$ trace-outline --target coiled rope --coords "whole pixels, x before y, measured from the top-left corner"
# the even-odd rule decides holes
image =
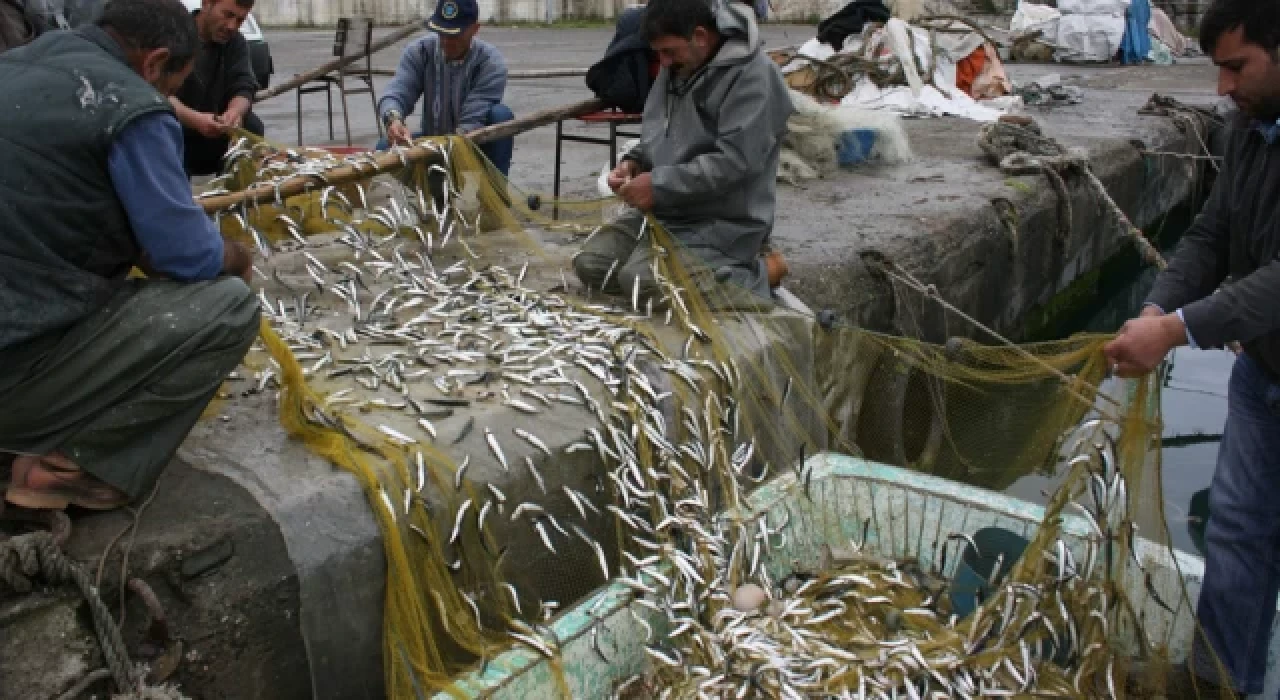
[[[149,697],[151,689],[147,687],[142,672],[132,664],[119,629],[86,571],[61,550],[59,539],[51,532],[35,532],[0,541],[0,598],[29,594],[40,584],[51,586],[73,584],[88,603],[93,621],[94,631],[100,645],[107,668],[118,689],[125,693],[122,699]],[[167,697],[181,698],[172,691],[168,690]]]
[[[1144,262],[1162,271],[1168,265],[1160,253],[1131,221],[1109,194],[1103,184],[1092,171],[1087,151],[1079,148],[1067,148],[1055,139],[1043,135],[1036,123],[1020,124],[1008,121],[998,121],[985,126],[979,136],[978,145],[1005,174],[1012,176],[1042,174],[1046,176],[1059,196],[1059,240],[1064,240],[1070,234],[1072,217],[1070,199],[1064,176],[1072,171],[1081,173],[1113,214],[1119,227],[1132,241],[1137,248]]]

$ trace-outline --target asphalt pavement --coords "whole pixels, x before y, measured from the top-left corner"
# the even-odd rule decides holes
[[[586,69],[602,56],[613,34],[613,28],[482,27],[478,37],[499,47],[511,71]],[[273,85],[332,60],[333,32],[324,30],[265,30],[275,63]],[[519,116],[591,97],[582,77],[509,81],[505,103]],[[520,186],[549,191],[552,183],[551,155],[554,151],[554,126],[548,126],[518,136],[511,177]],[[302,95],[302,143],[306,145],[347,145],[340,95],[334,89],[333,135],[330,139],[325,94]],[[269,139],[295,146],[298,142],[298,93],[290,92],[256,105],[254,110],[264,119]],[[592,189],[591,176],[609,160],[604,147],[571,143],[564,146],[564,176],[572,193]],[[373,102],[367,93],[348,96],[352,145],[373,147],[379,137]],[[812,33],[811,27],[769,24],[763,31],[769,47],[803,43]],[[405,47],[417,37],[390,47],[373,57],[373,67],[393,71]],[[391,77],[375,77],[377,96],[382,96]],[[393,29],[377,29],[374,38],[390,33]],[[350,85],[363,86],[363,81],[348,79]]]

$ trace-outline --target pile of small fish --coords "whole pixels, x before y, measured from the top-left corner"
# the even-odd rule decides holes
[[[863,554],[844,568],[772,582],[762,561],[790,524],[729,517],[771,470],[758,455],[739,402],[743,376],[734,362],[712,360],[713,332],[693,323],[684,291],[655,269],[663,297],[643,304],[633,291],[629,310],[526,287],[527,266],[514,273],[498,266],[475,267],[475,253],[437,270],[427,233],[415,226],[418,241],[400,234],[409,218],[392,205],[382,238],[335,218],[339,244],[350,247],[351,260],[325,265],[298,237],[312,289],[296,289],[273,272],[268,276],[285,297],[262,294],[262,309],[315,383],[348,385],[329,393],[308,419],[364,441],[334,414],[344,407],[378,414],[371,422],[386,439],[415,455],[417,478],[400,494],[381,489],[378,497],[393,519],[407,519],[427,484],[421,446],[456,446],[475,430],[474,417],[446,433],[440,425],[474,402],[493,402],[530,416],[568,404],[594,419],[564,452],[593,451],[605,465],[595,499],[566,485],[560,487],[581,520],[610,517],[626,544],[615,572],[603,548],[576,523],[563,523],[546,507],[529,499],[511,508],[511,522],[524,518],[552,554],[564,538],[589,544],[603,576],[632,588],[636,604],[666,616],[672,632],[646,646],[655,670],[618,688],[642,685],[665,697],[781,697],[912,698],[1034,695],[1038,697],[1116,696],[1107,628],[1117,608],[1096,568],[1102,546],[1134,533],[1125,523],[1126,490],[1109,442],[1073,441],[1081,456],[1069,463],[1089,470],[1090,503],[1072,505],[1094,530],[1080,562],[1060,538],[1042,555],[1045,571],[1024,571],[1027,580],[992,581],[994,594],[964,620],[951,614],[943,576],[949,542],[977,545],[958,534],[943,543],[940,567],[933,572]],[[510,438],[482,425],[488,455],[467,455],[456,465],[448,554],[450,568],[461,566],[463,529],[486,532],[486,519],[506,512],[508,495],[486,483],[479,498],[464,497],[463,488],[471,459],[491,459],[502,469],[527,468],[544,496],[549,490],[532,457],[513,466],[502,444]],[[416,215],[434,234],[476,228],[419,195]],[[511,639],[552,656],[557,646],[535,623],[510,629]],[[685,341],[671,353],[641,326],[671,324]],[[511,435],[551,460],[558,455],[531,428],[516,428]],[[735,605],[735,596],[753,585],[765,598],[754,606]],[[656,385],[654,371],[669,375],[671,391]],[[463,592],[481,625],[476,592]],[[272,369],[258,374],[259,389],[270,385]],[[519,610],[520,592],[504,583]],[[777,410],[786,410],[789,381]],[[423,539],[435,535],[410,524]]]
[[[784,697],[900,698],[1059,697],[1116,697],[1114,652],[1107,627],[1121,615],[1100,561],[1105,547],[1125,532],[1125,488],[1109,441],[1102,441],[1068,463],[1088,469],[1091,499],[1071,505],[1091,525],[1081,561],[1059,537],[1043,555],[1043,571],[1025,569],[1002,581],[997,558],[989,583],[993,594],[964,619],[953,613],[945,574],[948,549],[957,554],[964,545],[980,558],[976,541],[957,533],[934,545],[937,570],[925,572],[916,561],[896,562],[866,552],[866,523],[862,543],[851,543],[852,562],[814,574],[792,573],[777,586],[770,584],[766,570],[741,562],[746,532],[733,539],[728,533],[678,520],[693,543],[694,557],[675,552],[686,564],[661,577],[645,569],[646,580],[631,582],[642,597],[635,602],[666,613],[672,633],[647,648],[656,670],[627,680],[617,690],[616,697],[709,698]],[[763,543],[782,535],[787,523],[771,527],[764,516],[753,525]],[[689,560],[712,564],[698,572]],[[724,585],[729,580],[754,581],[732,587]]]

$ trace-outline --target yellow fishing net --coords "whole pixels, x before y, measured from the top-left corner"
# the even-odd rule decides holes
[[[260,386],[279,385],[279,418],[290,435],[358,478],[381,529],[388,567],[383,645],[387,696],[399,699],[462,692],[452,679],[517,644],[557,661],[559,644],[546,622],[608,578],[627,581],[641,602],[667,615],[675,633],[650,647],[654,669],[635,688],[670,697],[1120,697],[1193,696],[1206,690],[1165,687],[1175,661],[1186,655],[1194,629],[1193,607],[1168,544],[1159,474],[1158,381],[1108,383],[1101,335],[1023,346],[958,339],[939,345],[816,321],[799,309],[712,314],[741,292],[705,282],[660,223],[650,219],[642,245],[655,246],[656,302],[582,295],[564,260],[617,207],[614,201],[551,201],[512,186],[462,137],[420,141],[431,154],[383,176],[370,157],[290,151],[244,137],[229,152],[227,175],[212,183],[205,202],[270,182],[278,195],[213,212],[225,236],[258,248],[263,320],[261,351],[248,358]],[[943,592],[971,535],[956,532],[950,561],[907,586],[901,577],[913,564],[869,556],[835,563],[803,582],[775,580],[754,562],[779,525],[731,521],[751,490],[780,474],[796,472],[798,488],[807,488],[806,457],[826,449],[999,490],[1033,473],[1046,476],[1047,516],[1020,556],[997,562],[971,613],[958,615]],[[934,304],[932,291],[887,261],[882,268],[896,295]],[[772,612],[736,613],[732,599],[749,583],[767,592]],[[303,194],[281,195],[280,183],[301,173],[312,177]],[[330,181],[337,168],[369,172],[362,179]],[[569,694],[562,672],[555,692]]]

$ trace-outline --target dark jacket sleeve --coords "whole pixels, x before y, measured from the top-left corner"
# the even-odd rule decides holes
[[[1247,128],[1236,126],[1230,133],[1226,159],[1204,211],[1183,238],[1167,270],[1158,278],[1149,300],[1169,313],[1181,308],[1190,335],[1199,347],[1221,347],[1231,341],[1250,342],[1280,329],[1280,304],[1276,304],[1276,294],[1280,287],[1280,260],[1263,261],[1249,274],[1237,278],[1219,289],[1231,271],[1232,236],[1248,235],[1245,231],[1231,231],[1231,218],[1234,196],[1268,196],[1256,190],[1247,195],[1234,190],[1246,173],[1239,171],[1249,143]]]
[[[250,54],[247,40],[238,32],[234,32],[231,40],[227,43],[223,58],[223,67],[226,84],[226,91],[222,105],[226,105],[235,97],[244,97],[252,101],[254,95],[258,89],[257,81],[253,73]]]
[[[1280,290],[1280,261],[1273,260],[1247,276],[1223,287],[1220,291],[1184,307],[1183,311],[1187,328],[1199,347],[1206,348],[1219,348],[1231,341],[1248,343],[1280,330],[1280,304],[1276,304],[1276,290]]]
[[[1232,159],[1226,159],[1203,210],[1192,226],[1183,236],[1167,268],[1158,277],[1146,302],[1157,306],[1167,313],[1171,313],[1192,303],[1210,296],[1227,277],[1229,270],[1230,236],[1229,218],[1232,194]],[[1199,329],[1191,328],[1198,344],[1204,343]],[[1228,153],[1233,152],[1229,145]]]

